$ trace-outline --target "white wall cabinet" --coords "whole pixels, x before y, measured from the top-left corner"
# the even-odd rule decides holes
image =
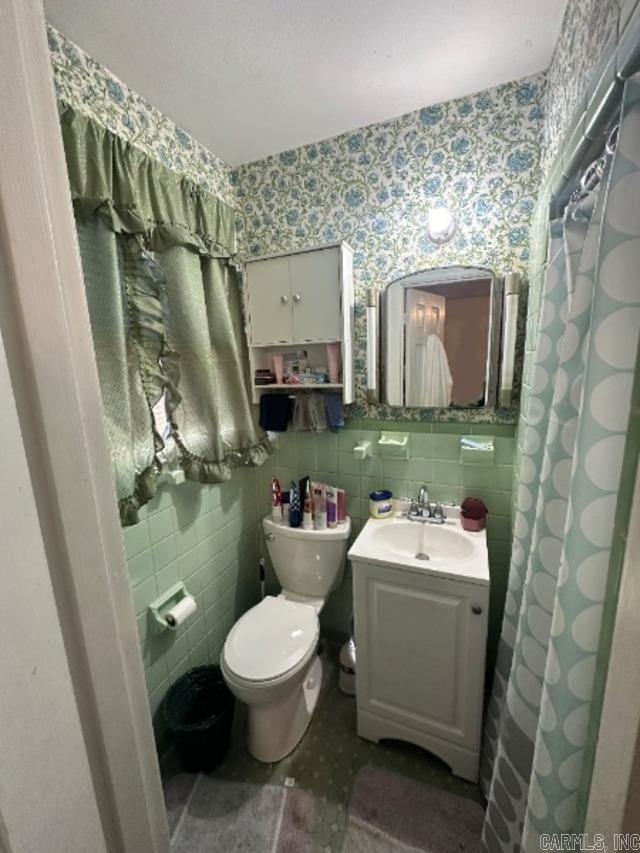
[[[477,782],[481,733],[489,586],[363,562],[353,562],[357,672],[358,735],[373,741],[390,738],[412,742],[430,751],[448,763],[455,775]]]
[[[294,342],[335,341],[342,339],[341,279],[341,253],[338,247],[291,255],[289,261],[292,307],[292,333]]]
[[[246,264],[246,276],[247,314],[249,326],[249,343],[253,345],[263,345],[277,343],[289,343],[293,341],[292,308],[289,256],[281,256]]]
[[[326,364],[326,343],[341,343],[342,367],[341,383],[329,389],[318,385],[315,389],[342,390],[344,403],[354,402],[353,343],[354,313],[353,254],[348,244],[339,243],[298,252],[260,258],[245,263],[245,304],[252,376],[256,368],[269,367],[272,353],[298,349],[307,349],[315,364]],[[261,392],[274,386],[254,386],[254,401],[258,401]],[[290,386],[290,390],[303,393],[309,387]]]

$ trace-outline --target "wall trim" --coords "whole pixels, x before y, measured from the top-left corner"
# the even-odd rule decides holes
[[[640,672],[637,661],[637,651],[640,646],[640,584],[638,580],[640,573],[640,468],[637,469],[626,547],[620,583],[617,609],[596,750],[584,830],[590,834],[602,832],[610,843],[614,833],[627,832],[640,833],[640,792],[636,775],[640,756]]]
[[[0,320],[42,535],[104,835],[109,853],[169,853],[168,830],[124,554],[102,414],[102,407],[57,110],[41,0],[6,0],[2,4],[0,64],[3,120],[12,133],[0,134],[0,248],[7,271],[6,284],[0,291]]]

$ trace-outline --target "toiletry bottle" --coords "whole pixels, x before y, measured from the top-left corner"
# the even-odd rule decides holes
[[[333,486],[327,486],[326,491],[327,527],[332,528],[337,527],[337,489]]]
[[[299,494],[302,501],[306,495],[307,491],[307,485],[309,485],[310,491],[310,495],[312,495],[311,486],[311,482],[310,478],[307,474],[299,480]]]
[[[280,522],[282,521],[282,513],[281,490],[280,482],[275,475],[272,479],[272,503],[271,516],[273,521]]]
[[[295,528],[300,526],[301,522],[300,498],[297,484],[293,481],[290,482],[290,498],[289,521],[289,526]]]
[[[344,489],[338,487],[337,492],[337,522],[340,524],[345,523],[346,519],[346,493]]]
[[[306,478],[304,496],[303,521],[303,528],[306,530],[310,530],[314,528],[313,517],[313,507],[311,493],[311,487],[309,478]]]
[[[317,530],[323,530],[327,528],[326,488],[325,484],[317,483],[312,483],[313,501],[313,510],[314,528]]]
[[[289,522],[290,503],[291,497],[290,491],[283,491],[281,494],[282,516],[282,520],[283,524],[288,524]]]

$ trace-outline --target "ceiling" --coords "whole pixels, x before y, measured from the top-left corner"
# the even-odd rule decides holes
[[[232,164],[247,162],[439,102],[484,89],[547,68],[558,34],[566,0],[106,0],[43,0],[49,21],[213,152]]]

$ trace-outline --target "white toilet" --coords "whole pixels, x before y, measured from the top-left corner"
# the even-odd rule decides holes
[[[221,659],[221,669],[226,682],[233,694],[248,707],[247,732],[249,752],[262,762],[276,762],[292,751],[304,735],[316,705],[321,685],[322,665],[316,652],[319,638],[319,614],[327,597],[342,581],[351,520],[334,528],[323,530],[305,530],[276,523],[267,517],[261,520],[269,554],[282,590],[278,597],[269,596],[245,613],[235,624],[227,637]]]

